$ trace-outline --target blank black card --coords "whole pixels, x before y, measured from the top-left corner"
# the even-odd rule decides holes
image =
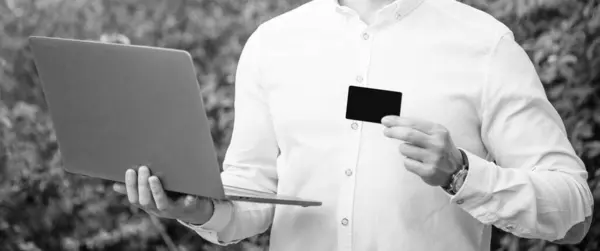
[[[346,119],[376,123],[381,123],[382,118],[389,115],[395,115],[399,116],[401,109],[402,93],[400,92],[377,89],[357,86],[349,86],[347,104]]]

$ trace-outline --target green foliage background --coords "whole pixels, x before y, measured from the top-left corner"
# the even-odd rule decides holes
[[[107,182],[66,174],[61,168],[60,155],[27,41],[29,35],[38,35],[85,39],[112,38],[115,33],[134,44],[184,49],[193,55],[216,142],[221,160],[230,138],[233,116],[232,106],[234,73],[239,54],[248,36],[261,22],[303,3],[308,0],[0,0],[0,250],[182,250],[264,250],[268,245],[268,232],[239,244],[224,248],[211,245],[175,222],[153,218],[129,206],[124,197],[116,195]],[[600,37],[600,8],[597,1],[557,0],[463,0],[495,16],[511,28],[534,62],[545,85],[549,97],[560,113],[568,129],[570,140],[586,164],[590,175],[589,182],[598,203],[600,199],[600,171],[596,169],[600,161]],[[523,240],[494,229],[492,250],[600,250],[600,224],[596,219],[587,238],[580,245],[560,246],[537,240]]]

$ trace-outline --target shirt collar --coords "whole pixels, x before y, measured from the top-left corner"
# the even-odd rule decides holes
[[[414,10],[422,4],[426,0],[397,0],[386,6],[381,10],[383,15],[392,15],[392,17],[399,20],[410,14]],[[328,0],[338,13],[348,13],[352,10],[345,6],[340,5],[339,0]]]

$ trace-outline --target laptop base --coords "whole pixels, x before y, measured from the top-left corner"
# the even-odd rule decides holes
[[[258,191],[236,187],[224,185],[225,195],[226,199],[234,201],[242,201],[258,203],[275,204],[288,205],[292,205],[305,207],[314,206],[321,206],[323,202],[317,201],[312,201],[290,196],[279,195]]]

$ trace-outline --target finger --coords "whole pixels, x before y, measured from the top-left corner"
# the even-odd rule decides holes
[[[140,209],[145,212],[149,214],[161,217],[165,217],[166,219],[165,215],[164,215],[155,208],[149,208],[142,206],[138,204],[136,204],[135,207]]]
[[[428,173],[427,167],[423,163],[413,159],[409,158],[405,158],[404,163],[405,168],[409,171],[421,177],[427,177]]]
[[[130,203],[135,204],[139,203],[139,197],[137,185],[137,175],[136,171],[132,169],[128,169],[126,172],[126,176],[125,178],[126,184],[126,188],[128,199]]]
[[[123,194],[127,194],[127,192],[126,185],[124,184],[118,183],[114,183],[113,185],[113,189],[115,192]]]
[[[148,180],[150,176],[150,170],[145,166],[143,166],[139,168],[138,173],[138,184],[139,202],[142,206],[150,208],[154,208],[155,206],[150,189]]]
[[[392,127],[396,126],[401,127],[408,127],[422,132],[426,134],[431,134],[436,125],[434,123],[424,120],[415,118],[411,118],[396,116],[387,116],[382,119],[382,124],[387,127]]]
[[[410,159],[415,160],[421,163],[425,163],[428,162],[428,159],[430,155],[427,149],[422,148],[411,144],[405,143],[401,143],[398,148],[399,148],[400,153]]]
[[[413,145],[425,148],[429,145],[430,138],[431,136],[419,131],[412,128],[399,126],[393,126],[395,127],[385,128],[384,131],[384,135],[387,137],[396,139],[404,141],[409,143]]]
[[[150,187],[152,194],[153,198],[156,205],[156,207],[159,211],[163,211],[168,209],[170,208],[172,203],[171,201],[166,194],[158,177],[154,176],[153,176],[149,178],[149,181]]]

